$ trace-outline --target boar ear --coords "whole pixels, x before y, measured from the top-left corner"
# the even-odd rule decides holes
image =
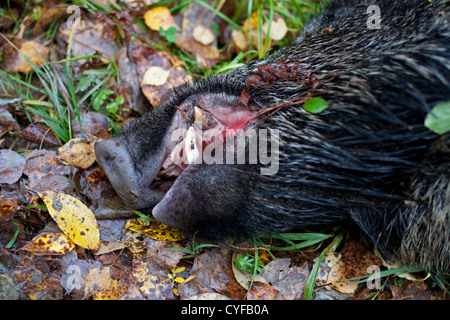
[[[190,165],[178,178],[162,200],[153,209],[153,216],[163,223],[172,227],[180,229],[189,234],[194,234],[197,230],[200,237],[223,240],[235,236],[247,236],[253,232],[242,219],[247,216],[248,195],[253,181],[252,174],[246,174],[246,169],[236,165],[214,165]]]

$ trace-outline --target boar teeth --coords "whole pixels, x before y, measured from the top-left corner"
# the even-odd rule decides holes
[[[194,120],[195,118],[194,126],[195,126],[200,129],[202,129],[206,128],[207,123],[206,122],[204,113],[199,107],[195,106],[194,109]]]
[[[201,152],[199,147],[201,144],[201,136],[197,134],[195,129],[192,125],[187,132],[186,134],[185,145],[185,149],[187,159],[189,163],[189,164],[198,163],[196,164],[201,163]]]

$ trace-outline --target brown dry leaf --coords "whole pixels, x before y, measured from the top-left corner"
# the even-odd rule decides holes
[[[247,300],[286,300],[284,296],[277,290],[271,286],[271,285],[258,282],[252,284],[252,286],[250,290],[247,295]]]
[[[216,293],[205,293],[193,296],[192,296],[186,299],[187,300],[231,300],[231,299],[223,295]]]
[[[8,43],[5,43],[3,50],[3,60],[2,62],[7,72],[18,72],[27,73],[33,70],[33,64],[38,66],[42,63],[44,63],[47,58],[49,51],[47,47],[37,42],[29,40],[30,41],[25,41],[21,39],[16,38],[11,42],[16,46],[19,51],[18,51]],[[29,60],[32,64],[28,63]]]
[[[62,160],[68,164],[84,169],[90,168],[96,160],[95,152],[93,146],[89,140],[84,141],[80,138],[74,138],[61,147],[57,150],[58,154],[58,159]]]
[[[57,160],[57,155],[56,151],[50,150],[40,149],[36,149],[31,152],[24,155],[27,160],[23,173],[29,176],[34,172],[38,172],[41,174],[64,175],[70,175],[70,167],[64,165]]]
[[[369,266],[375,266],[382,267],[382,260],[373,253],[373,251],[364,246],[360,243],[351,239],[347,239],[341,251],[342,261],[345,266],[345,278],[352,278],[367,275]]]
[[[110,126],[106,115],[96,112],[90,111],[89,112],[80,114],[82,127],[77,116],[72,122],[72,132],[74,137],[87,138],[87,135],[93,135],[100,138],[105,139],[111,138],[111,135],[107,132]]]
[[[39,123],[35,123],[37,124],[32,124],[25,128],[18,136],[20,138],[24,140],[30,141],[39,145],[46,147],[58,147],[61,145],[53,131],[50,130],[49,127]]]
[[[31,300],[59,300],[63,299],[63,290],[60,283],[60,277],[55,274],[41,272],[35,265],[24,266],[20,265],[13,269],[10,273],[15,283],[21,283],[22,288],[21,291]]]
[[[15,195],[11,196],[6,196],[2,194],[0,194],[0,222],[10,222],[14,217],[15,213],[21,209],[23,205],[20,200],[18,196]]]
[[[290,266],[292,260],[288,258],[283,258],[272,261],[265,266],[259,275],[267,282],[271,284],[273,288],[280,292],[286,300],[293,300],[300,299],[303,293],[304,288],[310,271],[307,263],[299,267],[297,266]]]
[[[25,158],[14,151],[7,149],[0,149],[0,183],[10,184],[14,183],[21,177],[25,167],[26,162]]]
[[[148,102],[145,98],[140,87],[138,75],[136,69],[136,64],[128,56],[128,51],[126,47],[123,47],[117,52],[116,57],[117,65],[120,83],[118,90],[119,94],[122,94],[124,98],[124,103],[123,107],[135,111],[139,114],[143,114],[148,111],[150,106]],[[106,138],[99,136],[104,139]],[[109,128],[109,122],[108,125]]]
[[[166,30],[171,27],[174,27],[178,29],[178,27],[168,8],[164,6],[159,6],[161,7],[156,7],[149,10],[144,14],[145,23],[150,29],[155,31],[159,31],[160,27]]]
[[[39,16],[39,18],[35,25],[33,29],[33,35],[38,35],[41,33],[45,31],[45,30],[51,23],[67,14],[67,5],[61,4],[60,6],[56,6],[52,4],[50,5],[45,5],[45,6]]]
[[[20,131],[20,127],[9,111],[5,108],[0,108],[0,137],[4,134],[9,131]],[[2,102],[6,103],[6,104],[15,102],[14,101],[14,100],[18,100],[19,101],[23,99],[19,98],[9,98],[2,96],[0,96],[0,105],[2,105],[1,101]],[[8,102],[8,100],[10,101],[12,102]]]
[[[45,203],[48,209],[49,213],[64,233],[76,244],[88,250],[97,251],[100,246],[100,235],[97,221],[93,213],[79,200],[69,195],[61,193],[57,193],[52,191],[45,191],[38,194]]]
[[[130,230],[144,234],[153,239],[158,240],[178,241],[182,240],[186,238],[179,230],[169,227],[163,224],[156,220],[151,222],[147,225],[143,223],[140,219],[131,219],[126,223],[125,228]]]
[[[140,46],[142,47],[135,48],[132,53],[141,85],[142,91],[149,102],[154,106],[161,100],[163,96],[170,92],[172,89],[191,81],[190,77],[183,67],[183,63],[176,57],[168,53],[162,53],[149,46]],[[167,72],[167,78],[164,84],[159,84],[163,81],[157,82],[158,86],[152,85],[145,85],[143,81],[148,69],[157,67]]]
[[[330,287],[342,293],[351,294],[355,293],[358,287],[357,281],[346,280],[345,273],[346,267],[341,259],[341,255],[338,253],[339,258],[338,262],[331,266],[328,275],[327,283],[330,283]],[[324,258],[324,260],[327,259],[327,254]]]
[[[105,244],[102,241],[98,251],[94,252],[94,255],[100,255],[112,252],[119,250],[121,250],[127,247],[127,244],[120,242],[112,241],[110,241]]]
[[[65,234],[61,233],[56,233],[46,232],[40,234],[34,238],[30,241],[23,247],[19,250],[24,250],[28,252],[34,253],[36,255],[64,255],[71,251],[75,246],[75,245]]]
[[[178,292],[182,300],[205,293],[212,293],[212,292],[224,295],[232,299],[238,300],[243,299],[245,295],[245,291],[242,287],[236,280],[233,275],[230,262],[232,257],[231,251],[226,249],[212,248],[207,248],[205,252],[195,258],[194,263],[190,271],[190,275],[178,288]]]
[[[174,43],[180,48],[192,53],[196,58],[197,64],[202,67],[208,68],[217,63],[220,58],[220,53],[217,47],[217,38],[210,27],[216,14],[197,3],[193,2],[185,9],[182,15],[181,33],[177,33],[177,41]],[[210,35],[202,35],[206,32]],[[211,31],[205,31],[207,28]],[[193,31],[197,28],[196,32]],[[193,36],[196,35],[197,39]]]
[[[101,168],[97,167],[91,167],[83,172],[80,180],[80,184],[81,192],[96,206],[97,200],[101,194],[104,190],[112,188],[112,187],[109,181],[106,177]]]
[[[28,182],[28,187],[34,190],[41,192],[46,190],[50,190],[58,192],[69,193],[73,192],[73,187],[65,176],[70,175],[71,167],[64,165],[58,160],[56,151],[41,149],[36,149],[24,156],[27,160],[23,173],[28,176],[29,184]]]
[[[173,288],[171,281],[168,275],[171,270],[164,270],[156,263],[151,259],[138,255],[133,260],[132,273],[137,286],[144,297],[150,300],[161,300],[174,299]]]
[[[402,287],[394,286],[396,285],[391,285],[392,299],[397,300],[432,300],[433,298],[430,293],[425,283],[421,282],[416,283],[408,281],[406,285]]]
[[[115,53],[117,50],[117,46],[113,38],[103,37],[103,33],[106,27],[102,23],[98,22],[95,23],[87,19],[81,19],[80,27],[73,35],[70,57],[78,57],[97,54],[107,58],[102,60],[103,64],[114,58]],[[68,28],[67,23],[62,23],[59,28],[58,33],[58,39],[68,43],[72,30]],[[86,63],[86,60],[80,60],[71,62],[74,66],[79,67]]]
[[[86,281],[85,288],[85,294],[87,298],[91,298],[95,300],[117,300],[119,293],[119,285],[118,281],[111,278],[110,273],[110,267],[104,268],[94,268],[90,270],[85,280]]]

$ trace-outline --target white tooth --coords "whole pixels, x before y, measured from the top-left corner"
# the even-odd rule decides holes
[[[184,150],[188,160],[189,164],[194,164],[192,163],[200,164],[201,162],[201,155],[200,151],[199,146],[201,142],[201,136],[199,140],[198,134],[196,134],[196,131],[192,125],[187,132],[186,134],[185,143],[185,148]]]
[[[200,129],[205,128],[206,123],[205,122],[204,112],[198,107],[196,105],[194,108],[194,121],[195,119],[194,125],[198,128]]]
[[[180,165],[183,164],[185,156],[183,152],[184,144],[185,146],[184,139],[183,141],[177,144],[173,149],[170,155],[166,161],[167,162],[172,163],[176,165]]]

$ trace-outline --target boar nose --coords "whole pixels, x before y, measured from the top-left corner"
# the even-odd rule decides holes
[[[128,153],[125,149],[120,143],[120,142],[113,139],[109,140],[104,140],[99,142],[95,144],[95,152],[97,161],[104,172],[107,176],[110,172],[114,172],[119,170],[122,168],[122,164],[124,164],[129,157]]]
[[[125,145],[123,145],[115,139],[101,141],[95,144],[95,152],[98,163],[116,191],[127,204],[131,206],[135,205],[139,192],[136,188],[138,184],[138,178],[130,155]]]

